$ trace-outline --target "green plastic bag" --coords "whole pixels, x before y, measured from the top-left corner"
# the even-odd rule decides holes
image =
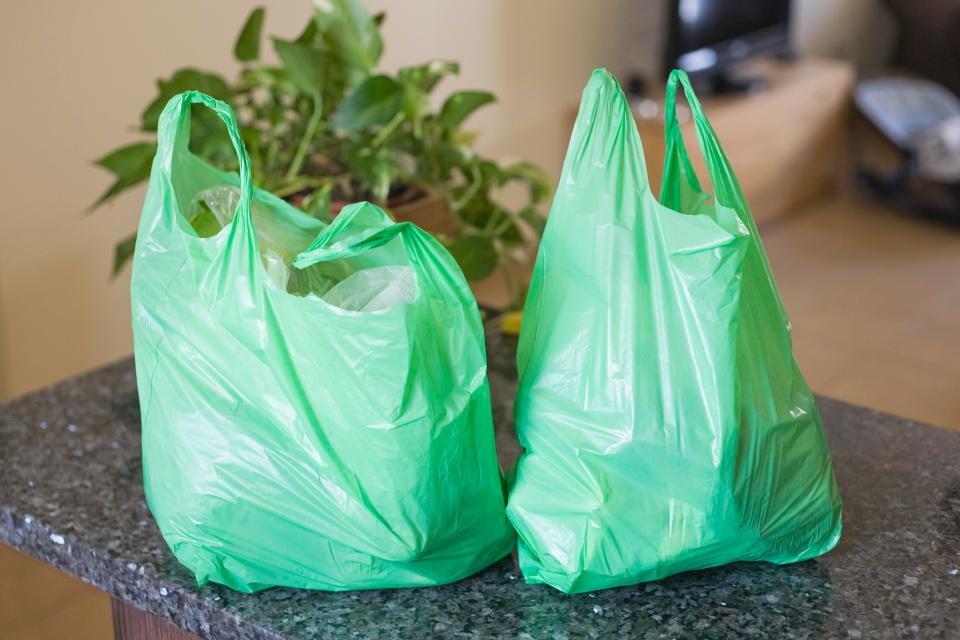
[[[790,329],[753,221],[728,162],[682,72],[670,75],[666,98],[667,155],[661,203],[651,194],[638,133],[628,104],[611,74],[597,69],[587,85],[537,259],[521,331],[518,358],[520,385],[515,406],[518,435],[524,450],[509,498],[508,516],[518,532],[520,568],[529,582],[545,582],[565,592],[580,592],[658,579],[676,573],[744,559],[786,563],[814,557],[835,547],[841,531],[841,504],[817,407],[792,357]],[[674,116],[677,82],[685,88],[718,203],[699,189]]]
[[[482,325],[474,298],[453,258],[436,240],[410,223],[394,223],[378,207],[365,203],[350,205],[328,227],[252,184],[246,154],[229,106],[205,95],[189,91],[170,100],[159,122],[157,151],[139,228],[131,290],[137,378],[142,412],[144,480],[148,504],[171,551],[203,584],[211,580],[245,592],[280,586],[335,590],[435,585],[462,579],[510,553],[515,538],[506,517],[494,442]],[[240,160],[240,175],[220,172],[188,152],[189,120],[192,103],[207,105],[223,119]],[[238,208],[231,222],[201,238],[184,215],[197,194],[221,186],[239,189]],[[378,269],[374,278],[354,277],[353,288],[372,283],[377,290],[350,310],[336,306],[322,297],[352,275]],[[405,268],[416,291],[385,302],[382,293]],[[337,295],[354,305],[356,289]],[[376,310],[360,311],[371,299],[377,302]]]

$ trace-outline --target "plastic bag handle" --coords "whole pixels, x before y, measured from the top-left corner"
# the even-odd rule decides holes
[[[415,228],[410,222],[400,222],[392,226],[382,229],[370,234],[366,234],[361,238],[349,243],[330,246],[312,247],[298,254],[292,264],[298,269],[305,269],[320,262],[352,257],[366,251],[383,245],[400,235],[406,240],[411,230]]]
[[[293,266],[298,269],[304,269],[321,262],[353,257],[386,244],[399,236],[404,246],[410,266],[416,273],[418,287],[431,289],[446,288],[464,304],[477,304],[462,274],[459,281],[451,275],[461,273],[456,262],[437,240],[411,222],[394,222],[378,207],[367,202],[353,203],[342,210],[332,225],[319,235],[309,247],[294,258]],[[345,229],[358,227],[362,230],[345,238],[341,232]]]
[[[760,240],[756,225],[728,159],[720,144],[684,71],[675,69],[669,74],[665,99],[665,132],[667,148],[664,170],[664,179],[661,191],[661,200],[672,171],[671,163],[678,160],[682,163],[681,168],[691,186],[697,191],[701,191],[686,150],[676,117],[675,101],[677,84],[682,85],[693,115],[698,142],[705,159],[717,202],[733,210],[750,234],[750,241],[755,251],[754,258],[758,260],[765,275],[765,282],[770,298],[774,300],[781,316],[788,317],[776,288],[768,258]]]
[[[244,227],[253,232],[251,211],[252,189],[252,180],[248,156],[236,122],[236,118],[233,109],[226,103],[201,92],[190,90],[174,96],[167,104],[158,122],[158,155],[162,160],[162,164],[171,179],[173,163],[178,155],[188,151],[190,131],[190,105],[195,104],[202,104],[218,115],[225,125],[239,162],[240,196],[235,218]]]
[[[309,247],[297,255],[292,263],[295,268],[304,269],[320,262],[351,257],[385,244],[399,235],[402,237],[411,265],[419,269],[420,263],[415,244],[427,238],[432,239],[428,234],[410,222],[394,222],[379,208],[367,202],[350,204],[337,217],[333,224],[318,236]],[[357,223],[362,217],[369,226],[366,229],[345,239],[341,235],[341,229],[345,228]]]
[[[665,99],[665,138],[667,146],[664,171],[664,185],[671,172],[670,163],[679,161],[689,185],[697,191],[701,190],[699,183],[688,156],[676,116],[676,94],[678,83],[682,86],[693,116],[698,143],[705,160],[717,201],[722,205],[736,210],[742,217],[744,213],[749,216],[739,183],[713,129],[708,120],[685,72],[675,68],[668,77]]]

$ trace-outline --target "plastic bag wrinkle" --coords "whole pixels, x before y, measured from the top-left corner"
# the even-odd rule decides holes
[[[293,237],[294,245],[291,249],[290,234],[277,227],[268,208],[255,200],[251,204],[263,265],[269,281],[277,288],[301,296],[316,294],[329,304],[352,312],[370,312],[381,311],[397,304],[412,302],[416,296],[416,283],[411,267],[403,265],[357,268],[343,260],[341,265],[324,263],[302,270],[292,267],[293,259],[314,240],[303,234]],[[240,200],[240,188],[230,185],[216,185],[198,192],[191,201],[188,215],[192,225],[199,234],[208,236],[233,223]]]
[[[515,405],[516,430],[524,449],[509,496],[508,515],[519,534],[519,562],[527,581],[546,583],[570,593],[627,585],[740,560],[801,561],[835,547],[841,530],[841,503],[816,405],[791,353],[788,325],[750,214],[729,164],[683,74],[673,73],[667,90],[666,161],[660,203],[651,194],[635,122],[613,76],[598,69],[588,82],[538,256],[526,304],[517,357],[520,382]],[[717,198],[703,192],[693,172],[678,127],[670,120],[678,82],[685,89]]]
[[[482,326],[473,296],[453,257],[423,231],[410,224],[398,225],[371,203],[349,204],[330,227],[253,186],[239,132],[229,106],[195,91],[173,97],[162,113],[158,128],[158,149],[141,217],[131,287],[135,361],[142,419],[144,486],[147,503],[169,548],[200,584],[215,582],[246,592],[279,586],[337,591],[439,585],[459,580],[508,555],[515,539],[506,518],[495,451]],[[240,175],[223,173],[188,153],[190,106],[199,101],[225,120],[239,160]],[[369,312],[348,313],[320,298],[339,286],[332,301]],[[336,254],[310,249],[320,237],[336,246]]]

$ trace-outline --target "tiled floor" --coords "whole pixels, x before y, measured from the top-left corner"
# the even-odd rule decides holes
[[[813,390],[845,400],[960,430],[960,239],[960,227],[949,228],[901,216],[854,197],[842,197],[811,207],[781,225],[763,229],[764,240],[794,328],[795,352]],[[107,596],[42,564],[0,545],[0,640],[101,639],[113,637]]]
[[[960,226],[949,227],[910,218],[849,196],[815,206],[781,226],[765,230],[764,241],[793,326],[795,353],[811,387],[817,392],[946,427],[960,428]]]

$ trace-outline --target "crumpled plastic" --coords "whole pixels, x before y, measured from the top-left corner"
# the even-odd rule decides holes
[[[262,259],[269,280],[278,288],[302,295],[316,294],[329,304],[351,311],[362,312],[380,311],[400,303],[413,301],[417,292],[415,279],[411,268],[402,265],[365,268],[351,273],[340,280],[326,273],[294,271],[291,265],[295,255],[286,244],[288,240],[275,228],[269,208],[254,200],[251,207]],[[240,189],[230,185],[215,185],[197,193],[191,201],[189,216],[195,227],[209,236],[232,223],[240,202]],[[203,214],[209,210],[216,225],[204,222]],[[291,277],[295,284],[291,287]]]
[[[793,358],[788,322],[751,215],[730,165],[682,71],[671,74],[666,95],[666,161],[659,203],[648,182],[642,149],[631,109],[613,76],[597,69],[586,86],[556,195],[540,247],[522,321],[517,360],[520,380],[515,406],[517,435],[524,449],[509,496],[508,515],[519,535],[519,565],[528,582],[546,583],[566,592],[581,592],[636,583],[740,560],[795,562],[826,553],[838,543],[841,529],[841,503],[816,403]],[[717,200],[699,188],[674,112],[677,83],[685,88]]]
[[[385,266],[365,269],[355,272],[334,286],[322,297],[328,303],[346,310],[366,312],[380,311],[402,302],[410,303],[415,299],[417,291],[412,271],[408,266]]]
[[[394,223],[382,209],[368,203],[349,204],[329,226],[252,185],[244,146],[229,106],[197,92],[186,92],[170,100],[158,123],[158,148],[138,230],[131,287],[135,361],[142,420],[144,487],[148,505],[171,552],[202,584],[212,581],[246,592],[279,586],[334,590],[427,586],[454,582],[508,555],[516,541],[505,515],[500,473],[496,458],[482,324],[476,302],[455,260],[434,238],[410,223]],[[240,175],[221,172],[188,152],[189,113],[193,102],[212,108],[224,121],[239,158]],[[200,225],[193,202],[201,194],[209,213]],[[345,310],[321,298],[362,311]]]
[[[257,232],[257,236],[261,249],[261,255],[268,277],[278,288],[287,289],[290,276],[289,263],[293,256],[283,257],[281,240],[271,236],[270,216],[268,210],[257,202],[253,202],[251,206]],[[216,185],[200,191],[191,201],[190,214],[191,220],[199,220],[205,210],[210,211],[217,225],[217,230],[232,223],[240,201],[240,191],[238,187],[227,185]]]

